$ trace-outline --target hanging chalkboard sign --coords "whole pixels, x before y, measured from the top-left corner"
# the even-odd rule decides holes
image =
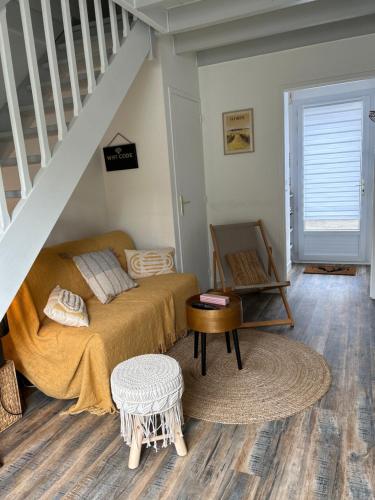
[[[138,161],[137,157],[136,144],[131,142],[121,134],[116,134],[116,135],[109,144],[109,145],[103,148],[104,157],[107,171],[117,171],[122,170],[133,169],[138,168]],[[117,136],[120,136],[130,143],[124,144],[111,146],[111,144]]]

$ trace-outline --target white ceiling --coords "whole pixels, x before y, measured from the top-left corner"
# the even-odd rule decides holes
[[[197,52],[199,64],[208,64],[238,57],[243,57],[287,48],[354,36],[375,32],[375,0],[116,0],[136,16],[153,27],[161,34],[169,34],[174,36],[175,48],[176,53]]]

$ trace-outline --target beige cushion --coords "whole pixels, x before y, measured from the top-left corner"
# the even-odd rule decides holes
[[[85,304],[82,298],[78,295],[74,294],[67,290],[63,289],[59,286],[56,286],[51,293],[44,311],[47,317],[63,325],[75,327],[89,326],[89,322]]]
[[[238,286],[244,286],[254,284],[264,284],[269,281],[265,273],[257,253],[254,249],[247,250],[228,254],[227,253],[226,258],[232,273],[234,283]]]
[[[133,279],[144,278],[164,274],[175,273],[176,269],[174,263],[174,248],[163,248],[165,249],[141,250],[131,250],[125,249],[125,252],[129,274]]]
[[[110,249],[100,251],[87,253],[72,257],[74,262],[92,291],[101,303],[105,304],[111,301],[114,297],[123,292],[138,286],[128,275],[122,268],[117,258]]]

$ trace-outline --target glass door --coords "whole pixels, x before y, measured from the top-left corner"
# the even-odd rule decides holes
[[[300,101],[294,106],[295,120],[294,156],[296,161],[294,166],[295,186],[295,223],[296,233],[294,238],[295,260],[309,262],[365,262],[369,260],[370,229],[373,175],[371,166],[373,156],[370,151],[368,111],[369,113],[371,96],[341,96],[317,97]]]

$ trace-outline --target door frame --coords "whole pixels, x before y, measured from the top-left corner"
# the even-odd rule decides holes
[[[375,108],[375,89],[363,89],[341,92],[337,94],[325,94],[293,99],[289,104],[290,163],[291,185],[295,198],[293,220],[293,251],[292,261],[296,263],[314,262],[314,259],[301,257],[300,250],[303,244],[303,219],[300,214],[303,209],[303,172],[301,167],[303,159],[303,145],[299,133],[302,129],[302,110],[304,105],[329,102],[342,102],[354,100],[363,100],[364,104],[363,117],[363,124],[368,120],[368,110]],[[339,261],[345,263],[369,264],[371,260],[371,246],[372,238],[374,175],[373,169],[374,161],[375,141],[368,122],[364,127],[363,144],[363,170],[365,174],[366,196],[362,198],[361,207],[365,220],[360,222],[364,225],[360,235],[362,254],[358,260]],[[333,257],[321,255],[315,262],[329,261]],[[318,94],[319,90],[315,86],[314,93]],[[349,85],[356,82],[344,82]],[[325,87],[331,84],[321,85]]]
[[[170,169],[171,179],[172,201],[175,239],[176,253],[176,267],[179,272],[184,272],[184,266],[182,252],[180,216],[181,218],[178,196],[176,167],[173,130],[172,111],[172,97],[173,95],[184,98],[198,104],[201,110],[201,99],[173,86],[169,85],[168,86],[167,90],[168,100],[167,127],[169,132],[170,148]],[[202,140],[202,160],[204,163],[203,146],[203,135],[201,132]],[[209,249],[208,230],[208,225],[206,232],[207,236],[207,246]],[[208,264],[208,279],[210,282],[210,267]],[[206,206],[206,219],[207,217],[207,204]],[[209,265],[209,252],[207,257]],[[205,173],[203,168],[203,170],[203,176]]]

